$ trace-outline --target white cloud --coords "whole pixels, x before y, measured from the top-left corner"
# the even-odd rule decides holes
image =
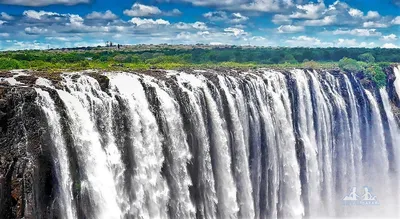
[[[279,31],[277,32],[282,33],[293,33],[302,32],[306,29],[302,26],[286,25],[282,25],[276,29]]]
[[[178,9],[173,9],[172,11],[164,12],[163,14],[166,16],[177,16],[182,15],[182,12]]]
[[[400,25],[400,16],[398,16],[394,18],[391,22],[392,24],[396,25]]]
[[[212,21],[224,21],[228,19],[227,13],[223,11],[216,11],[214,12],[208,12],[204,14],[203,13],[203,17],[204,17]]]
[[[249,34],[242,29],[231,27],[227,28],[225,28],[224,31],[230,34],[232,34],[237,37],[238,36],[246,35]]]
[[[32,19],[40,20],[43,18],[41,17],[47,16],[45,17],[50,16],[60,16],[60,14],[54,12],[40,11],[30,10],[26,10],[28,11],[24,11],[23,14],[25,16]]]
[[[232,16],[233,18],[231,20],[232,23],[241,23],[247,21],[249,18],[239,13],[233,13]]]
[[[288,24],[292,23],[292,20],[288,17],[290,16],[279,14],[277,14],[273,16],[272,22],[276,24]]]
[[[364,22],[363,25],[363,27],[368,28],[384,28],[388,27],[388,25],[384,23],[377,22],[371,21],[367,21],[369,22]]]
[[[192,24],[193,28],[200,30],[206,30],[208,29],[207,25],[203,22],[196,22]]]
[[[366,14],[365,19],[376,19],[380,18],[380,14],[376,11],[368,11],[367,16]]]
[[[341,38],[337,40],[336,45],[339,47],[355,47],[359,46],[359,43],[354,39],[341,39]]]
[[[149,16],[160,15],[162,12],[158,7],[154,6],[150,6],[137,3],[136,3],[128,10],[124,10],[124,12],[123,13],[128,16],[135,17],[144,17]]]
[[[130,22],[138,26],[155,26],[162,25],[162,26],[166,25],[170,25],[170,22],[162,19],[156,19],[158,20],[149,19],[133,18],[128,22]]]
[[[353,17],[361,17],[365,14],[363,12],[357,9],[352,8],[349,10],[349,14]]]
[[[44,6],[57,4],[68,5],[74,5],[82,3],[90,3],[90,0],[0,0],[0,4],[16,5],[27,6]]]
[[[334,24],[336,21],[337,20],[335,15],[330,15],[332,16],[327,16],[321,19],[311,20],[307,20],[302,23],[305,26],[325,26]]]
[[[182,14],[182,12],[178,9],[174,9],[171,11],[164,11],[166,12],[161,11],[158,7],[150,5],[146,5],[138,3],[134,3],[131,8],[131,9],[124,10],[124,12],[123,13],[128,16],[135,17],[147,17],[163,15],[166,16],[177,16]]]
[[[0,18],[4,20],[10,20],[8,21],[13,20],[14,20],[14,17],[4,12],[1,12],[0,14]]]
[[[80,37],[75,36],[71,37],[47,37],[44,39],[49,40],[53,40],[66,42],[75,41],[82,41],[82,38]]]
[[[392,43],[386,43],[382,45],[381,48],[400,48],[400,47]]]
[[[395,34],[391,34],[389,35],[383,36],[382,35],[381,40],[386,41],[393,41],[398,39],[398,38]]]
[[[207,25],[203,22],[200,22],[198,21],[194,23],[189,23],[179,22],[175,24],[174,23],[174,27],[180,30],[188,30],[192,29],[201,30],[206,30],[208,29]]]
[[[344,29],[339,29],[332,32],[335,35],[345,35],[362,36],[366,37],[375,36],[380,36],[383,34],[380,32],[376,31],[376,29],[354,29],[350,30]]]
[[[375,43],[373,42],[368,43],[366,42],[361,42],[359,46],[360,47],[370,48],[375,47]]]
[[[239,13],[233,13],[228,16],[228,14],[224,11],[215,11],[213,12],[208,12],[204,14],[203,13],[203,17],[208,19],[208,20],[216,22],[221,21],[232,23],[241,23],[246,21],[250,18]]]
[[[109,10],[108,10],[103,13],[104,12],[100,12],[94,11],[86,16],[87,19],[91,19],[108,20],[114,20],[118,18],[118,16],[113,13]]]
[[[44,34],[48,32],[48,29],[44,28],[32,27],[26,27],[28,28],[24,28],[26,29],[24,30],[26,34],[33,35],[37,35]]]
[[[247,11],[268,12],[279,11],[287,8],[294,7],[295,3],[300,1],[296,0],[217,0],[219,1],[211,0],[177,0],[175,1],[190,3],[196,6],[209,6],[214,7],[221,10],[238,11]],[[158,0],[164,2],[171,2],[171,0]]]
[[[287,43],[291,46],[296,46],[296,47],[300,46],[305,47],[329,47],[333,46],[333,44],[328,42],[323,42],[319,39],[314,37],[303,36],[300,36],[296,37],[292,37],[291,39],[284,41]]]
[[[325,8],[325,5],[322,0],[321,2],[315,4],[313,3],[306,4],[304,5],[300,5],[296,6],[298,10],[299,11],[294,12],[289,16],[290,18],[301,19],[318,19],[321,15]]]

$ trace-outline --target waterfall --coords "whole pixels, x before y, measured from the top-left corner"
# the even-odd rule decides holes
[[[395,83],[394,81],[394,86],[397,94],[400,98],[400,66],[395,67],[393,68],[394,74],[396,78]]]
[[[55,176],[57,180],[56,202],[59,208],[61,218],[227,218],[298,218],[388,216],[400,216],[396,210],[399,200],[393,197],[399,190],[399,160],[400,130],[393,105],[385,89],[366,90],[354,74],[323,71],[301,70],[281,71],[258,69],[246,72],[210,70],[204,71],[176,71],[145,73],[112,72],[94,75],[83,73],[63,74],[57,86],[42,78],[36,83],[37,103],[45,115],[54,155]],[[345,202],[355,187],[359,200],[368,191],[379,200],[379,205],[370,206],[362,202]],[[398,78],[395,82],[396,89],[400,89]],[[400,79],[399,70],[395,68],[395,73]]]
[[[37,103],[43,110],[45,114],[49,124],[49,128],[56,153],[55,163],[57,168],[56,170],[57,178],[59,179],[60,189],[60,208],[62,208],[63,218],[67,219],[71,219],[76,218],[76,210],[74,205],[74,201],[72,191],[71,172],[70,172],[67,148],[65,141],[63,138],[62,129],[60,122],[61,118],[57,112],[56,107],[54,102],[51,98],[48,92],[44,91],[40,89],[36,89],[37,95],[38,93]]]

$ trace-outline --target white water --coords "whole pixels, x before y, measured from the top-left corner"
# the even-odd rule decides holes
[[[66,108],[70,123],[70,130],[73,136],[74,146],[77,152],[79,162],[79,167],[81,171],[82,177],[80,184],[81,193],[87,194],[91,205],[92,205],[95,217],[100,218],[108,219],[121,217],[121,210],[118,205],[117,200],[117,194],[112,172],[111,171],[107,164],[107,156],[101,145],[99,133],[95,130],[95,125],[92,120],[87,106],[83,105],[78,98],[65,91],[57,90],[58,94],[64,103]]]
[[[393,68],[394,74],[396,78],[395,83],[394,81],[394,86],[397,94],[400,98],[400,66],[395,67]]]
[[[64,139],[63,138],[62,129],[60,123],[61,118],[57,112],[54,102],[51,98],[48,92],[44,91],[40,89],[36,89],[38,96],[37,103],[43,110],[50,126],[49,129],[54,146],[57,156],[55,160],[55,164],[58,168],[56,170],[60,186],[60,194],[59,194],[61,202],[60,206],[65,214],[61,216],[66,219],[72,219],[77,217],[75,205],[73,196],[72,191],[72,181],[70,175],[71,175],[67,150],[67,147]]]
[[[129,135],[132,140],[132,150],[133,154],[128,155],[131,160],[135,161],[135,166],[130,180],[132,191],[129,191],[134,198],[131,202],[132,208],[131,213],[134,217],[143,218],[167,218],[167,207],[169,190],[166,181],[160,174],[164,159],[162,152],[162,139],[154,116],[151,112],[142,86],[136,76],[127,74],[112,75],[110,82],[114,95],[119,95],[127,106],[129,114],[127,115],[129,128]]]
[[[397,201],[389,196],[398,192],[398,149],[400,132],[387,93],[381,89],[382,101],[369,91],[363,89],[350,74],[337,76],[326,72],[316,72],[297,70],[287,73],[265,70],[261,70],[239,75],[202,71],[195,74],[171,72],[164,78],[138,74],[118,73],[106,74],[110,80],[109,88],[101,88],[96,80],[88,76],[65,75],[62,85],[65,90],[56,90],[64,105],[56,106],[47,92],[39,90],[38,105],[44,110],[50,126],[55,128],[53,139],[58,151],[61,199],[66,218],[76,218],[78,214],[94,218],[272,218],[396,216],[395,208]],[[79,170],[77,183],[80,199],[76,200],[71,192],[72,171],[68,171],[69,163],[63,140],[70,134],[61,132],[57,111],[65,107],[66,125],[70,132],[72,140],[70,147],[77,155],[76,160]],[[353,186],[358,188],[358,194],[362,194],[363,186],[369,186],[380,202],[380,206],[344,206],[343,199]],[[393,145],[392,161],[389,156],[389,145]],[[38,84],[54,90],[47,82]]]

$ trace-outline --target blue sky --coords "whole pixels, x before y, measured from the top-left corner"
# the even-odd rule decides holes
[[[0,0],[0,50],[33,49],[103,45],[107,41],[123,44],[194,44],[198,43],[266,46],[345,47],[375,47],[396,48],[400,47],[400,0],[238,0],[148,0],[144,1],[116,0]]]

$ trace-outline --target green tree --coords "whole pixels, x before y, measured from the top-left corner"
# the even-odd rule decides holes
[[[6,58],[0,58],[0,69],[5,70],[18,69],[22,67],[20,66],[22,66],[20,62],[14,59]]]
[[[371,63],[375,62],[375,57],[370,53],[366,53],[362,54],[358,56],[358,60],[361,61],[369,63]]]
[[[345,57],[339,61],[339,67],[343,70],[353,72],[358,72],[363,70],[362,65],[362,64],[353,59]]]

